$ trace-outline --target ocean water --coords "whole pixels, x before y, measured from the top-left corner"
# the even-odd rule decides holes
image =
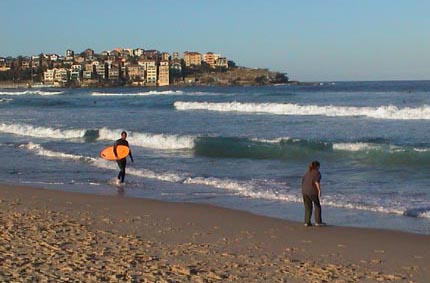
[[[380,228],[430,234],[430,81],[403,81],[398,82],[339,82],[308,86],[224,87],[167,88],[58,89],[0,90],[0,153],[3,158],[0,167],[1,182],[96,194],[151,198],[169,201],[207,203],[295,221],[304,221],[300,189],[301,178],[311,160],[321,161],[323,221],[335,225]],[[118,172],[116,163],[102,160],[97,156],[99,151],[119,138],[121,130],[126,130],[135,162],[128,162],[125,191],[119,192],[112,182]]]

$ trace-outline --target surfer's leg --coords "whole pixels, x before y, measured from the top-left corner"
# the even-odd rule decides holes
[[[126,160],[124,159],[120,159],[122,160],[118,160],[117,163],[119,167],[120,171],[118,175],[118,181],[119,179],[122,184],[124,182],[125,174]]]
[[[304,218],[304,224],[307,225],[311,224],[310,217],[311,219],[312,211],[312,202],[311,198],[307,195],[303,194],[303,199],[305,211]]]

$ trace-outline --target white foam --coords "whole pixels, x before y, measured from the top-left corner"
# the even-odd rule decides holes
[[[231,191],[234,195],[257,199],[292,202],[297,203],[302,203],[302,198],[300,192],[294,189],[292,191],[286,184],[269,180],[251,180],[241,181],[227,178],[205,177],[201,177],[197,176],[193,177],[186,173],[168,172],[156,172],[151,170],[129,167],[127,171],[129,175],[169,182],[209,186],[219,189]],[[343,195],[325,195],[321,200],[322,205],[326,206],[388,214],[404,215],[413,217],[426,218],[430,218],[430,209],[408,209],[404,206],[407,200],[389,200],[385,203],[379,199],[371,197],[363,198],[363,196]],[[99,168],[111,170],[118,170],[116,163],[97,158],[71,154],[49,150],[44,148],[39,144],[29,143],[19,146],[40,156],[77,161],[82,161]],[[400,203],[404,203],[403,207]]]
[[[414,151],[419,152],[430,152],[430,148],[413,148]]]
[[[424,211],[426,212],[422,212],[417,215],[417,218],[430,218],[430,211]]]
[[[181,174],[169,172],[155,172],[151,170],[145,169],[136,169],[128,166],[127,170],[127,174],[139,177],[158,180],[162,181],[171,182],[182,182],[186,177],[181,175]],[[92,161],[91,164],[99,168],[106,169],[114,170],[118,170],[116,163],[112,162],[99,158]]]
[[[145,92],[129,93],[114,93],[96,92],[92,92],[91,95],[94,96],[142,96],[161,95],[180,95],[184,94],[184,92],[179,90],[175,90],[157,91],[152,90],[150,91]]]
[[[296,141],[296,140],[289,137],[278,137],[280,138],[271,139],[267,139],[251,138],[251,141],[265,143],[274,144],[278,144],[284,141],[289,141],[291,140]]]
[[[80,138],[84,137],[86,130],[81,129],[73,130],[65,130],[55,129],[47,127],[39,127],[26,124],[10,124],[0,123],[0,132],[8,133],[18,135],[36,137],[42,138],[61,139],[65,139]]]
[[[51,91],[33,90],[27,90],[25,91],[0,91],[0,95],[16,95],[14,96],[23,95],[39,95],[43,96],[58,95],[63,93],[63,91]]]
[[[13,99],[7,98],[0,98],[0,103],[6,103],[12,101],[13,101]]]
[[[165,149],[169,150],[180,149],[193,149],[195,142],[195,137],[183,135],[152,134],[146,133],[133,132],[129,131],[128,134],[128,139],[131,145],[157,149]],[[103,128],[99,130],[99,140],[114,140],[118,139],[121,132],[122,131],[118,129],[114,130]]]
[[[335,143],[333,144],[333,148],[334,150],[345,151],[350,151],[354,152],[361,151],[366,151],[379,149],[379,147],[378,146],[373,144],[360,142],[355,142],[357,143]]]
[[[25,148],[39,156],[43,156],[56,158],[74,160],[81,160],[89,162],[93,161],[94,159],[92,158],[79,155],[75,155],[61,152],[54,151],[43,148],[41,145],[30,142],[30,143],[23,145],[19,146]]]
[[[303,105],[287,103],[248,103],[232,102],[222,103],[200,102],[190,102],[176,101],[173,106],[178,110],[204,110],[224,112],[263,113],[279,115],[314,115],[335,117],[339,116],[348,117],[361,116],[379,119],[415,120],[430,120],[430,106],[426,105],[416,108],[404,107],[406,108],[399,108],[392,105],[376,107],[359,107],[339,106],[327,105],[329,106],[309,105]]]

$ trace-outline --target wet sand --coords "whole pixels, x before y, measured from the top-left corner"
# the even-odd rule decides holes
[[[255,215],[249,213],[205,205],[184,203],[172,203],[119,196],[105,196],[82,194],[7,185],[0,185],[0,282],[430,282],[430,236],[383,230],[327,226],[323,227],[305,227],[300,223]]]

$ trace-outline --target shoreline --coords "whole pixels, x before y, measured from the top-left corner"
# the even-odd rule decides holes
[[[175,203],[131,197],[96,195],[0,184],[1,242],[1,259],[5,268],[0,273],[0,280],[15,280],[24,282],[34,278],[54,280],[66,277],[94,282],[104,280],[115,282],[170,280],[181,282],[279,282],[286,279],[290,282],[347,282],[374,282],[379,280],[393,282],[423,282],[430,277],[428,262],[430,251],[430,236],[397,231],[333,226],[306,228],[300,223],[205,204],[185,203]],[[46,258],[45,263],[38,263],[37,258]],[[52,266],[45,271],[46,261]]]

